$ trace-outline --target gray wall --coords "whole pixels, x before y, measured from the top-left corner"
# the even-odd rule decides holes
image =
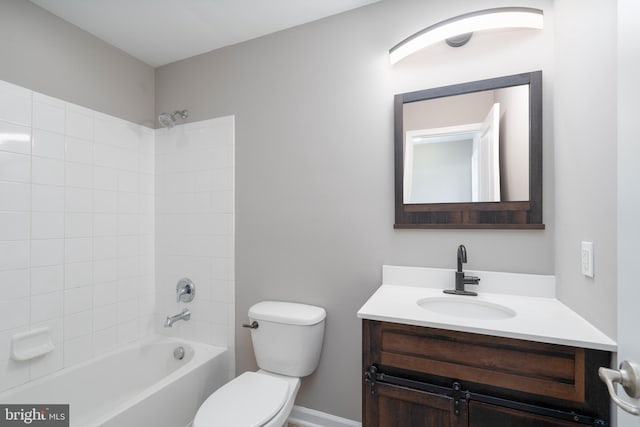
[[[617,253],[617,193],[617,158],[616,139],[617,135],[616,58],[617,47],[616,32],[616,2],[593,0],[565,0],[555,3],[556,75],[554,83],[555,141],[553,148],[545,143],[545,150],[554,149],[556,162],[555,171],[556,210],[555,231],[556,274],[559,285],[559,298],[614,339],[616,335]],[[582,276],[581,269],[581,240],[594,241],[595,277],[591,279]]]
[[[26,0],[1,0],[0,6],[0,79],[22,86],[35,91],[150,127],[154,127],[154,72],[153,68],[86,32],[56,17],[47,11]]]
[[[423,101],[404,104],[403,109],[404,131],[464,125],[475,123],[482,123],[485,119],[495,100],[493,90],[473,93],[449,97],[432,99]]]
[[[544,7],[548,27],[543,31],[515,32],[508,34],[481,34],[460,50],[436,47],[427,54],[419,54],[391,68],[388,63],[388,49],[406,36],[430,24],[472,10],[513,4],[507,1],[385,0],[379,3],[316,22],[161,67],[156,72],[156,112],[188,107],[191,121],[236,114],[236,326],[238,372],[256,368],[248,332],[240,327],[251,304],[264,299],[292,300],[325,306],[328,312],[324,351],[318,371],[304,381],[296,404],[353,419],[360,419],[361,327],[355,313],[380,284],[382,263],[454,268],[457,244],[466,243],[469,253],[468,268],[550,274],[554,273],[553,163],[553,13],[551,0],[522,3]],[[393,230],[393,94],[540,69],[544,71],[545,169],[544,218],[549,228],[545,231],[507,231]]]
[[[529,153],[528,149],[529,113],[528,103],[529,99],[529,93],[526,86],[518,86],[495,91],[496,95],[495,101],[500,103],[501,114],[500,127],[500,157],[501,179],[501,192],[502,200],[516,201],[529,199],[529,173],[522,173],[529,170]]]

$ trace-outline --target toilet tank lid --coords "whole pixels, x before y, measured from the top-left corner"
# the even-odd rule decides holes
[[[249,318],[256,320],[261,320],[294,325],[313,325],[323,321],[326,317],[326,312],[324,308],[306,304],[278,301],[262,301],[249,308]]]

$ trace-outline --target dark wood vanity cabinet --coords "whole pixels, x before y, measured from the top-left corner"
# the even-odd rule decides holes
[[[606,388],[598,378],[597,369],[601,366],[610,366],[610,352],[469,333],[368,320],[363,320],[363,427],[438,427],[442,426],[461,427],[549,427],[591,425],[609,426],[609,400]]]
[[[365,416],[363,413],[364,426],[395,426],[399,427],[418,426],[446,426],[457,427],[468,426],[466,412],[456,413],[454,398],[441,394],[431,393],[390,384],[378,383],[375,387],[375,394],[371,394],[364,400]],[[466,411],[466,407],[461,410]]]

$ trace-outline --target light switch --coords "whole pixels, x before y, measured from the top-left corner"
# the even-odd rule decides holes
[[[582,274],[593,279],[594,275],[594,259],[593,242],[584,242],[584,240],[581,244],[581,254]]]

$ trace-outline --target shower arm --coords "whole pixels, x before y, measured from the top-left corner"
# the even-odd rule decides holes
[[[183,119],[185,119],[187,118],[189,114],[188,110],[177,110],[172,113],[171,114],[171,118],[174,119],[176,115],[181,115],[179,116]]]

